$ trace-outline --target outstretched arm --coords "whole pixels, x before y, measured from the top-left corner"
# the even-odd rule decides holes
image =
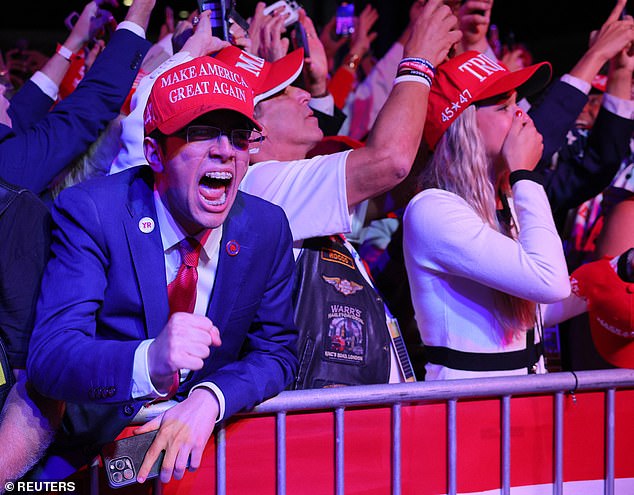
[[[604,57],[610,55],[607,85],[602,107],[581,153],[560,153],[556,169],[550,170],[547,166],[544,170],[546,191],[554,210],[565,210],[576,207],[584,201],[597,195],[609,184],[617,172],[622,161],[629,152],[629,143],[634,127],[633,111],[634,105],[630,100],[634,59],[628,52],[634,39],[634,22],[630,16],[619,21],[617,15],[621,2],[619,2],[599,33],[595,35],[592,47],[588,50],[587,61],[579,65],[587,68],[596,63],[605,62]],[[584,72],[585,77],[595,76],[591,72]],[[551,113],[550,122],[554,121]]]
[[[11,134],[0,144],[0,177],[9,182],[28,188],[37,193],[42,192],[54,177],[94,142],[110,120],[116,117],[131,88],[144,56],[150,45],[146,40],[129,30],[120,28],[113,35],[104,51],[97,59],[75,91],[51,111],[36,125],[24,132]],[[125,18],[142,28],[146,25],[155,0],[136,0]]]
[[[369,135],[366,146],[353,151],[348,157],[346,165],[346,184],[349,206],[351,207],[362,201],[387,191],[403,180],[407,176],[416,156],[423,131],[426,114],[429,89],[426,85],[418,82],[402,82],[394,86]],[[430,0],[422,9],[415,21],[409,38],[404,47],[404,56],[424,58],[436,66],[444,60],[449,50],[461,37],[461,33],[457,29],[457,19],[451,13],[450,9],[439,0]]]

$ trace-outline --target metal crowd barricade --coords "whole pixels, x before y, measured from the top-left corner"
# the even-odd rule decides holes
[[[510,471],[511,467],[510,444],[511,421],[510,410],[510,398],[514,396],[537,394],[553,394],[555,402],[553,447],[555,467],[554,472],[553,495],[563,495],[563,400],[565,394],[586,391],[606,391],[605,454],[605,475],[604,495],[614,495],[614,469],[615,393],[616,389],[634,388],[634,370],[599,370],[572,373],[564,372],[516,377],[504,377],[345,387],[327,389],[284,392],[256,407],[253,414],[275,414],[277,427],[277,495],[286,495],[285,425],[288,412],[307,410],[335,410],[336,477],[335,494],[340,495],[344,494],[344,410],[351,407],[385,405],[392,405],[392,495],[401,495],[401,404],[423,401],[446,401],[448,405],[448,471],[447,476],[448,494],[453,495],[457,493],[456,445],[458,440],[456,429],[456,404],[459,399],[493,397],[499,397],[501,401],[502,432],[501,493],[506,495],[510,493]],[[223,453],[226,447],[223,434],[217,440],[217,472],[224,472],[225,468]],[[216,490],[217,495],[226,495],[226,488],[223,483],[217,483]],[[226,480],[226,472],[217,480]]]
[[[564,372],[524,376],[421,382],[384,385],[355,386],[326,389],[283,392],[233,421],[234,425],[253,416],[271,416],[275,418],[275,445],[276,483],[275,490],[277,495],[285,495],[287,491],[287,413],[334,411],[335,484],[333,493],[343,495],[345,478],[344,438],[345,434],[344,410],[387,405],[391,411],[391,495],[401,495],[402,455],[401,413],[403,405],[446,402],[447,494],[457,494],[457,445],[459,440],[456,426],[457,404],[461,401],[476,399],[500,399],[500,432],[501,437],[500,476],[501,484],[499,493],[509,495],[511,491],[511,398],[536,395],[553,397],[553,431],[552,448],[553,458],[552,491],[554,495],[564,494],[564,397],[568,394],[594,391],[605,394],[604,458],[604,495],[615,495],[615,403],[617,390],[634,390],[634,370],[614,370]],[[215,430],[215,494],[227,495],[227,441],[225,424],[220,424]],[[155,482],[153,493],[161,493],[161,485]]]

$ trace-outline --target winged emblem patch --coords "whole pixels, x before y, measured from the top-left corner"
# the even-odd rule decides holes
[[[346,296],[351,295],[363,289],[363,286],[355,282],[340,278],[341,277],[329,277],[322,274],[322,277],[327,283],[331,285],[339,292]]]

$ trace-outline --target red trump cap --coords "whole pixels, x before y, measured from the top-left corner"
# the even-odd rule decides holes
[[[253,116],[254,106],[253,89],[243,72],[212,57],[199,57],[174,67],[158,76],[152,88],[144,113],[144,129],[147,136],[157,129],[164,134],[171,134],[181,129],[200,116],[215,110],[232,110],[246,117],[258,131],[262,128]]]
[[[552,72],[550,64],[543,62],[512,72],[483,54],[475,51],[468,51],[450,59],[437,67],[429,97],[426,121],[423,136],[430,149],[434,149],[443,134],[461,113],[471,104],[483,100],[515,90],[520,98],[534,93],[541,89],[549,82]]]

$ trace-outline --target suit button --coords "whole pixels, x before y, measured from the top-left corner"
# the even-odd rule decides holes
[[[123,411],[126,416],[132,416],[134,413],[134,408],[132,405],[128,404],[124,406]]]
[[[108,390],[108,397],[113,397],[115,395],[116,389],[115,387],[109,387]]]

